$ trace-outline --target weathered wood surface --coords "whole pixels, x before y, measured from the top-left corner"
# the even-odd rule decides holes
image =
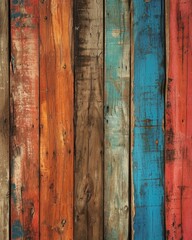
[[[11,149],[11,233],[11,239],[39,239],[39,133],[39,104],[38,106],[39,98],[38,90],[39,84],[39,53],[38,46],[39,42],[38,37],[38,0],[25,0],[23,1],[10,1],[11,13],[11,64],[10,73],[11,71],[10,84],[11,124]]]
[[[73,125],[73,61],[72,20],[72,0],[48,0],[46,1],[40,1],[40,91],[40,157],[41,181],[40,185],[41,189],[40,196],[40,227],[41,239],[49,239],[68,240],[73,239],[73,156],[74,154]]]
[[[135,215],[133,220],[134,234],[134,239],[151,239],[162,240],[164,237],[164,137],[163,130],[164,108],[164,81],[165,83],[164,45],[165,41],[164,36],[164,0],[154,1],[133,0],[133,42],[134,46],[133,82],[133,87],[132,91],[133,97],[133,103],[132,114],[134,117],[132,160],[133,160],[133,172]]]
[[[89,239],[98,240],[103,238],[103,127],[103,121],[103,0],[76,0],[74,9],[75,15],[75,86],[75,137],[75,158],[76,156],[75,165],[75,239],[84,240]]]
[[[9,38],[8,33],[8,4],[7,0],[2,0],[0,3],[0,239],[7,240],[9,239],[9,69],[9,54],[8,43],[9,45],[8,38]]]
[[[130,66],[130,13],[128,0],[106,0],[105,3],[105,109],[104,113],[105,125],[105,137],[104,174],[105,178],[104,187],[104,239],[117,239],[121,240],[128,239],[129,229],[129,196],[130,192],[129,185],[129,118]]]
[[[166,184],[166,239],[192,239],[192,232],[191,228],[192,224],[192,160],[192,126],[191,122],[192,118],[192,28],[192,1],[188,0],[184,1],[180,0],[169,0],[167,24],[169,35],[167,45],[169,46],[167,50],[168,62],[167,94],[166,107],[166,170],[165,174]]]

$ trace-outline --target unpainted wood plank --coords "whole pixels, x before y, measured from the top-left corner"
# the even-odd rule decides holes
[[[133,239],[153,239],[160,240],[164,239],[164,135],[163,131],[164,119],[164,96],[165,74],[165,38],[164,33],[165,27],[164,20],[165,16],[164,9],[164,0],[154,1],[133,0],[133,19],[132,23],[133,47],[133,60],[132,71],[133,75],[132,77],[133,83],[132,90],[133,102],[132,113],[134,122],[133,125],[133,135],[132,163],[134,194],[134,210],[135,214],[133,220],[133,230],[134,232]]]
[[[192,177],[192,123],[192,73],[191,69],[192,63],[192,1],[188,0],[184,1],[180,0],[171,0],[167,2],[167,25],[168,33],[167,46],[168,44],[167,53],[168,60],[167,83],[166,116],[166,164],[165,168],[166,190],[166,200],[165,204],[166,212],[166,239],[173,239],[177,240],[182,239],[192,239],[192,233],[191,229],[192,223]]]
[[[108,240],[115,239],[123,240],[128,239],[129,233],[129,200],[130,196],[129,179],[129,127],[130,95],[130,17],[129,0],[106,0],[105,3],[105,109],[104,113],[105,125],[105,135],[104,174],[105,178],[104,183],[104,239]]]
[[[73,60],[72,15],[72,9],[73,5],[71,0],[48,0],[46,1],[40,1],[40,91],[40,165],[41,177],[40,186],[41,190],[40,195],[40,235],[42,240],[54,239],[63,240],[68,240],[73,239],[73,157],[74,153],[73,126],[73,96],[74,92],[73,87]]]
[[[103,239],[103,127],[103,117],[103,0],[76,0],[74,9],[75,33],[75,235],[75,239],[83,240],[91,239],[96,240]]]
[[[22,1],[10,1],[11,25],[11,66],[10,70],[11,74],[10,83],[10,94],[11,116],[10,120],[11,128],[11,135],[10,139],[11,143],[11,229],[11,239],[39,239],[39,87],[39,50],[38,46],[39,42],[38,37],[38,0],[24,0]]]
[[[8,44],[9,44],[8,37],[9,39],[8,33],[9,29],[8,28],[8,4],[7,0],[2,0],[0,3],[0,239],[7,240],[9,239],[9,69],[9,53]]]

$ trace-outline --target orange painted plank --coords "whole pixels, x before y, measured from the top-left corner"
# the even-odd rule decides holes
[[[39,106],[38,102],[39,96],[38,88],[39,84],[39,70],[38,63],[39,53],[38,46],[39,42],[38,37],[38,0],[25,0],[21,1],[10,1],[11,13],[11,55],[10,84],[11,124],[11,208],[11,239],[39,239],[39,118]]]
[[[192,62],[192,0],[170,0],[167,9],[168,47],[167,51],[168,59],[168,71],[167,90],[166,113],[166,166],[165,170],[166,188],[166,227],[167,239],[172,239],[176,240],[185,239],[192,239],[192,232],[191,228],[192,224],[192,144]]]
[[[40,1],[40,169],[41,181],[40,186],[41,190],[40,195],[40,225],[41,239],[47,240],[57,239],[68,240],[73,239],[73,151],[73,89],[73,63],[72,50],[73,46],[72,31],[72,0],[48,0],[46,1]]]
[[[8,11],[8,4],[7,0],[2,0],[0,3],[0,239],[7,240],[9,239],[9,48],[8,50],[9,42]]]

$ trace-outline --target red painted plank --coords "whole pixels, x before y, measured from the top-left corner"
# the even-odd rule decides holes
[[[170,0],[167,13],[168,38],[168,75],[167,85],[166,118],[166,167],[165,171],[166,191],[166,227],[167,239],[172,239],[176,240],[185,239],[192,239],[192,233],[191,229],[192,223],[192,145],[192,72],[192,6],[192,0]]]
[[[47,240],[50,239],[68,240],[73,239],[73,158],[74,152],[73,147],[74,143],[73,136],[73,64],[72,50],[73,48],[72,29],[72,11],[73,5],[71,0],[50,0],[46,1],[40,1],[40,124],[41,128],[40,135],[40,161],[41,175],[40,210],[40,227],[41,239]]]
[[[38,39],[38,0],[24,0],[22,1],[10,1],[11,7],[11,66],[10,93],[11,97],[10,101],[11,107],[11,191],[11,239],[39,239],[39,133],[39,122],[38,118],[39,114],[38,97],[39,75],[38,60],[39,56]]]

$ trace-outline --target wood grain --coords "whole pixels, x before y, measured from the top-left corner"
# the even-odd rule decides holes
[[[39,102],[39,61],[39,50],[38,46],[39,42],[38,37],[38,0],[25,0],[21,1],[10,1],[11,13],[11,60],[10,93],[11,115],[10,119],[11,129],[11,187],[11,239],[39,239]]]
[[[7,0],[2,0],[0,3],[0,239],[7,240],[9,239],[9,69],[9,52],[8,45],[9,45],[8,38],[9,40],[8,31],[9,33],[8,24],[8,4]]]
[[[132,160],[133,168],[134,202],[135,214],[133,221],[134,239],[151,239],[160,240],[164,239],[164,136],[163,132],[164,118],[164,96],[165,74],[165,58],[164,54],[165,50],[164,46],[165,42],[164,32],[165,28],[164,19],[164,0],[155,1],[133,0],[133,21],[132,28],[134,53],[133,60],[133,85],[132,89],[133,101],[132,115],[134,116]]]
[[[96,240],[103,239],[103,130],[104,126],[103,121],[103,0],[77,0],[75,3],[74,13],[75,29],[75,114],[75,168],[75,239],[84,240],[91,239]]]
[[[129,197],[130,192],[129,185],[129,122],[130,82],[130,17],[129,0],[106,0],[105,3],[105,109],[104,113],[105,125],[105,152],[104,156],[105,162],[104,174],[105,178],[104,189],[104,215],[105,219],[104,226],[104,239],[108,240],[115,239],[123,240],[128,239],[129,233]]]
[[[73,46],[72,30],[73,26],[72,21],[72,0],[47,0],[45,1],[40,1],[40,167],[41,171],[40,196],[40,224],[41,240],[55,239],[62,240],[68,240],[73,239],[73,155],[74,150],[73,129],[73,62],[72,52]]]
[[[191,69],[192,63],[192,31],[191,27],[192,23],[192,1],[188,0],[185,1],[181,0],[171,0],[167,2],[168,6],[167,19],[168,36],[167,43],[168,68],[167,85],[166,114],[166,166],[165,170],[166,188],[166,201],[165,205],[166,211],[166,239],[192,239],[192,233],[191,229],[192,223],[192,178],[192,127],[191,123],[192,119],[192,73]]]

